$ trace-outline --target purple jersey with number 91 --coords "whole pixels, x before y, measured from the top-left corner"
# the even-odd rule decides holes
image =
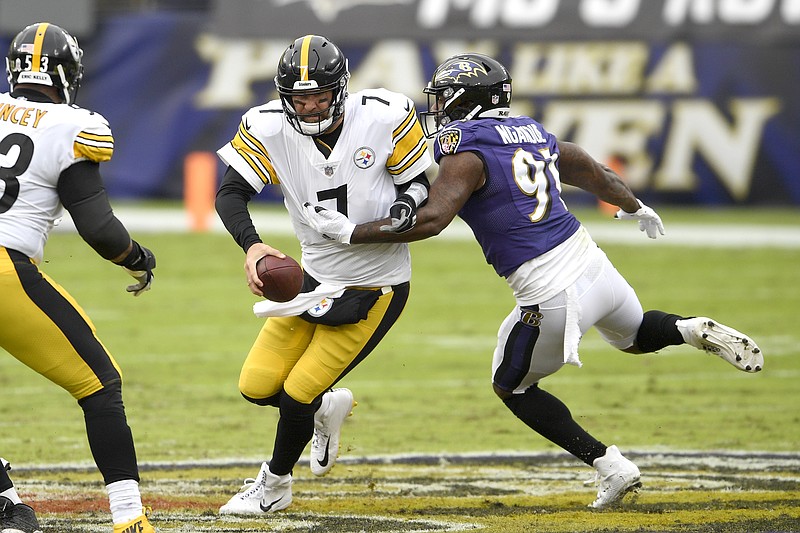
[[[506,277],[514,272],[520,265],[553,249],[576,232],[581,224],[568,210],[561,198],[561,186],[558,169],[559,152],[556,138],[531,118],[523,116],[505,119],[481,119],[452,123],[438,133],[434,147],[435,160],[439,162],[442,157],[462,152],[473,152],[484,161],[487,182],[470,197],[458,214],[469,225],[482,248],[487,261],[500,276]]]

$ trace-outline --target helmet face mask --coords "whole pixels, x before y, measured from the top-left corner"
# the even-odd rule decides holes
[[[347,84],[349,79],[348,62],[338,47],[326,38],[318,35],[307,35],[296,40],[287,48],[279,61],[275,84],[281,99],[285,116],[294,129],[304,135],[319,135],[332,126],[343,115],[345,101],[348,95]],[[330,92],[329,107],[308,113],[299,113],[295,106],[295,97],[308,97],[313,98]]]
[[[9,85],[12,92],[17,84],[31,84],[55,87],[67,104],[74,102],[83,76],[82,51],[74,37],[58,26],[47,23],[36,23],[25,28],[12,40],[6,59],[6,68]]]
[[[428,111],[420,113],[421,122],[425,135],[429,138],[435,136],[438,131],[453,121],[481,118],[501,118],[510,116],[511,88],[511,77],[504,66],[490,57],[480,54],[471,53],[454,56],[444,61],[436,70],[424,91],[428,97]]]

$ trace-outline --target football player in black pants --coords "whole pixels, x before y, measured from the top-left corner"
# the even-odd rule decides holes
[[[104,117],[73,105],[83,74],[82,51],[73,36],[54,24],[38,23],[24,28],[13,40],[6,60],[11,93],[0,93],[0,177],[5,185],[0,194],[0,346],[21,362],[70,393],[82,408],[91,452],[106,484],[115,532],[154,533],[144,511],[138,486],[139,476],[134,443],[123,406],[121,369],[96,335],[95,326],[70,294],[40,269],[45,245],[52,227],[59,222],[66,207],[83,239],[102,257],[120,266],[136,280],[126,290],[136,296],[150,289],[156,264],[153,253],[133,240],[122,223],[113,215],[99,170],[99,163],[111,159],[115,140]],[[22,503],[4,467],[0,471],[0,529],[30,533],[40,529],[32,508]],[[13,386],[2,391],[13,393]]]

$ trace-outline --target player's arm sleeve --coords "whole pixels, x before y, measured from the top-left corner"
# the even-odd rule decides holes
[[[405,194],[407,194],[414,199],[417,207],[422,207],[427,201],[430,189],[430,183],[425,173],[422,172],[404,184],[397,186],[398,196]]]
[[[242,249],[246,252],[251,245],[262,241],[255,228],[248,209],[248,203],[257,192],[233,167],[229,166],[224,176],[216,195],[215,207],[218,214],[225,227]]]
[[[61,173],[57,185],[57,192],[62,203],[70,214],[81,237],[103,258],[109,260],[117,259],[127,251],[131,245],[131,238],[126,228],[114,214],[106,193],[99,170],[99,164],[91,161],[80,161],[70,166]]]

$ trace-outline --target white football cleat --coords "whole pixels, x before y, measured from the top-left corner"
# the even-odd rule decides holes
[[[597,484],[599,488],[596,499],[588,506],[595,509],[602,509],[617,503],[629,492],[637,492],[641,486],[639,469],[636,465],[621,454],[616,446],[612,445],[606,449],[605,455],[594,460],[593,465],[597,471],[594,478],[586,484]]]
[[[762,370],[764,363],[763,354],[754,341],[742,333],[734,329],[718,323],[706,317],[677,320],[676,325],[687,344],[720,357],[742,371],[754,373]]]
[[[315,427],[311,444],[310,469],[315,476],[323,476],[329,472],[334,465],[338,456],[341,427],[347,417],[351,415],[356,403],[350,390],[346,388],[337,388],[325,393],[322,399],[322,404],[315,414],[314,419]]]
[[[279,476],[270,472],[266,462],[263,462],[257,478],[248,478],[238,493],[219,509],[220,515],[239,514],[264,514],[284,509],[290,505],[292,501],[291,487],[292,483],[291,474]]]

